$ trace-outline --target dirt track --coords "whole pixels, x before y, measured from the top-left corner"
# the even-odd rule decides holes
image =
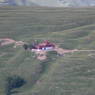
[[[16,46],[21,46],[25,43],[22,41],[16,41],[12,39],[8,38],[2,38],[4,39],[0,39],[0,43],[1,41],[0,46],[5,46],[10,44],[14,44],[14,48],[18,47]],[[57,45],[56,45],[54,49],[50,51],[56,51],[58,54],[63,55],[66,53],[72,53],[77,51],[78,53],[78,51],[81,52],[86,51],[84,52],[94,51],[95,51],[95,50],[79,50],[75,49],[73,50],[69,50],[61,48]],[[42,50],[32,50],[33,53],[34,51],[37,56],[37,59],[40,60],[46,60],[47,59],[47,55],[48,51]]]
[[[34,51],[37,56],[37,59],[40,60],[46,60],[47,58],[47,53],[50,51],[41,50],[32,50],[33,53]],[[63,55],[66,53],[72,53],[78,50],[76,49],[72,50],[68,50],[57,47],[52,50],[51,51],[56,51],[58,54]]]
[[[9,44],[14,44],[15,49],[16,47],[19,46],[20,46],[24,44],[24,42],[22,41],[16,41],[12,39],[8,38],[2,38],[4,39],[0,39],[0,43],[1,41],[0,46],[11,45]]]

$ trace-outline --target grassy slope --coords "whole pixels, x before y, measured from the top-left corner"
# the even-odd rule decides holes
[[[14,95],[65,95],[94,95],[95,93],[95,61],[95,52],[78,52],[71,54],[67,54],[63,57],[58,57],[54,52],[50,52],[48,55],[48,59],[47,60],[42,62],[37,60],[34,58],[34,54],[25,51],[21,48],[13,49],[11,45],[3,47],[0,47],[0,54],[5,53],[5,55],[0,57],[0,95],[7,95],[6,92],[6,81],[7,77],[16,75],[19,76],[27,82],[24,85],[19,88],[14,89],[14,91],[19,91],[13,94]],[[17,40],[21,40],[25,41],[30,42],[37,39],[40,41],[45,39],[49,39],[49,40],[60,44],[61,47],[68,49],[76,49],[74,48],[83,49],[95,49],[95,8],[78,9],[48,8],[26,8],[22,7],[18,8],[8,7],[3,7],[1,8],[0,9],[0,38],[7,37],[13,38],[13,39]],[[7,94],[10,95],[12,94]]]

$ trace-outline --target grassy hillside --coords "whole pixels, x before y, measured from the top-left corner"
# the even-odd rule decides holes
[[[95,52],[88,51],[86,52],[78,52],[66,54],[62,57],[58,56],[57,57],[55,52],[49,52],[48,55],[48,59],[44,61],[40,61],[36,59],[34,54],[28,51],[24,51],[23,47],[19,47],[15,49],[14,50],[13,45],[7,45],[9,46],[0,47],[0,95],[94,95],[95,93]],[[95,48],[95,8],[81,8],[77,9],[61,8],[38,8],[12,7],[1,7],[0,10],[0,38],[12,38],[12,39],[25,41],[30,43],[34,40],[42,41],[47,39],[58,44],[63,48],[68,49],[73,49],[78,48],[76,49],[94,50]]]

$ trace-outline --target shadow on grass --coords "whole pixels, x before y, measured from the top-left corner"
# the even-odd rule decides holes
[[[12,95],[17,93],[19,92],[14,89],[19,88],[23,86],[26,82],[24,79],[18,76],[11,76],[7,78],[6,81],[6,88],[5,92],[6,90],[6,95]]]

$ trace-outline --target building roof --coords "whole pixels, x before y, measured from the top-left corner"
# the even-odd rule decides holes
[[[37,49],[41,49],[47,47],[55,47],[54,43],[52,43],[46,40],[47,41],[43,41],[45,42],[39,44],[35,47],[37,47]]]

